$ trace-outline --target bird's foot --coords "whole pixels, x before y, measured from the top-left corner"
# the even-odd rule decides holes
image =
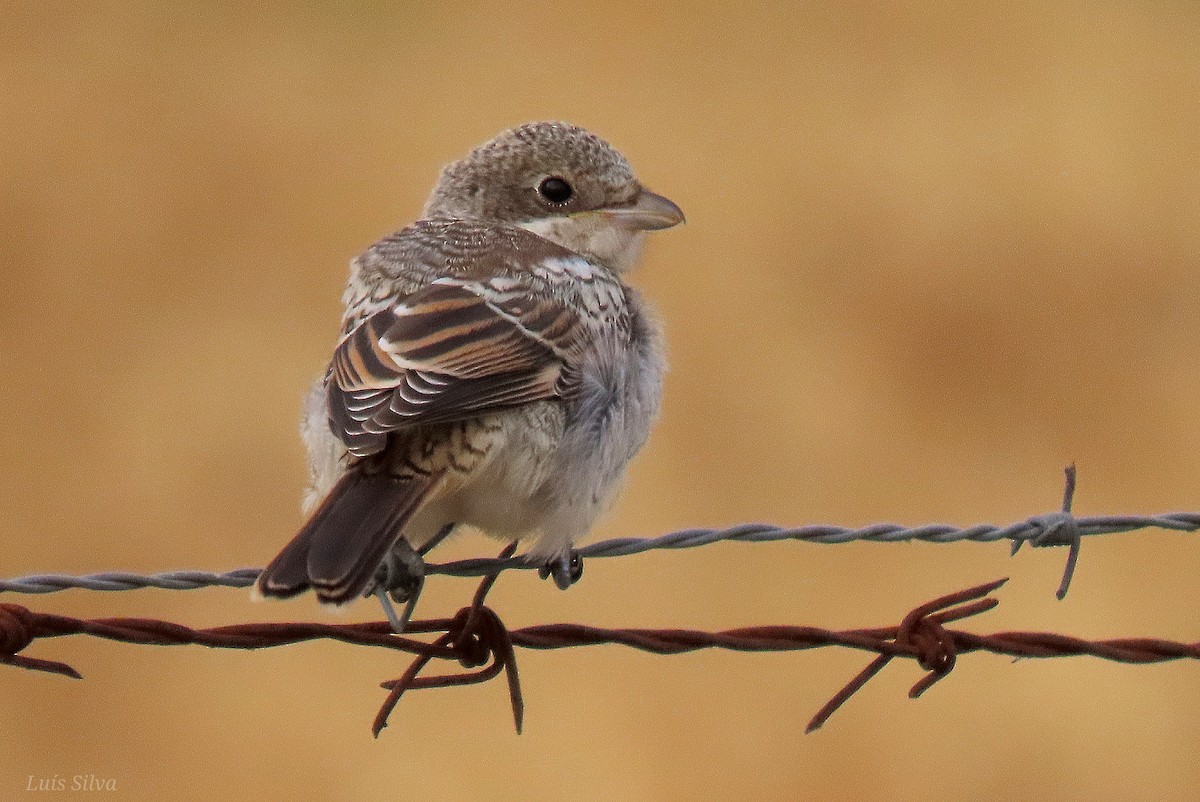
[[[425,562],[405,539],[400,538],[388,552],[375,574],[375,581],[365,595],[375,595],[379,600],[394,632],[402,635],[411,617],[425,581]],[[390,601],[406,605],[401,613],[397,614]]]
[[[396,603],[405,603],[420,593],[425,577],[425,562],[406,540],[401,537],[388,552],[375,573],[374,585],[371,591],[381,590],[387,593]]]
[[[572,550],[548,562],[539,568],[539,576],[543,579],[552,576],[556,584],[560,589],[565,590],[580,579],[583,573],[583,560],[577,550]]]

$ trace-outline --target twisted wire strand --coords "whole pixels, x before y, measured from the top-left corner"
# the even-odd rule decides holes
[[[784,527],[759,523],[747,523],[723,529],[697,528],[683,530],[653,538],[614,538],[589,545],[577,550],[582,558],[602,558],[626,556],[657,550],[674,550],[695,548],[719,542],[765,543],[789,540],[831,545],[860,541],[889,543],[919,541],[943,544],[965,541],[988,543],[1008,539],[1016,546],[1028,542],[1035,546],[1073,545],[1079,537],[1121,533],[1150,528],[1190,532],[1200,529],[1200,512],[1177,512],[1154,515],[1109,515],[1074,517],[1068,512],[1054,512],[1004,526],[980,524],[963,528],[942,523],[908,527],[887,522],[856,528],[817,524],[798,527]],[[0,592],[43,594],[74,588],[101,591],[121,591],[148,588],[187,590],[216,586],[240,588],[252,585],[261,568],[243,568],[223,573],[187,570],[144,575],[126,572],[109,572],[84,575],[40,574],[0,581]],[[428,564],[425,573],[461,577],[481,577],[509,570],[536,569],[542,567],[521,557],[479,558]]]
[[[223,573],[215,573],[196,570],[183,570],[144,575],[127,572],[106,572],[83,575],[41,574],[0,581],[0,592],[10,592],[32,594],[52,593],[74,588],[98,591],[123,591],[147,588],[156,588],[172,590],[191,590],[215,586],[239,588],[251,586],[261,571],[259,568],[243,568]]]
[[[494,611],[483,604],[494,576],[484,579],[471,605],[450,618],[413,621],[404,637],[393,634],[388,621],[346,624],[278,623],[239,624],[197,629],[166,621],[142,618],[85,619],[35,612],[16,604],[0,603],[0,664],[81,679],[81,675],[69,664],[26,656],[22,651],[39,639],[80,634],[139,645],[201,645],[230,649],[259,649],[321,639],[385,648],[412,655],[412,663],[401,677],[381,684],[389,693],[376,715],[371,731],[378,737],[404,692],[479,683],[505,674],[517,732],[521,731],[524,707],[514,649],[551,650],[581,646],[620,645],[660,655],[672,655],[712,648],[744,652],[787,652],[838,646],[878,655],[814,714],[805,731],[815,730],[893,659],[912,659],[925,672],[908,693],[914,699],[951,673],[959,656],[978,651],[1024,658],[1087,656],[1134,665],[1185,659],[1200,660],[1200,644],[1146,638],[1089,640],[1050,632],[1013,631],[979,634],[948,626],[994,608],[999,602],[992,594],[1005,583],[1003,579],[948,594],[914,607],[897,626],[844,630],[782,625],[754,626],[716,632],[679,629],[606,628],[567,623],[539,625],[509,630]],[[422,675],[433,660],[458,663],[466,672]],[[431,641],[414,636],[438,636]]]

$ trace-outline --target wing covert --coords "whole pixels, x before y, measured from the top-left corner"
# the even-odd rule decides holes
[[[499,409],[559,395],[564,372],[580,332],[580,321],[574,311],[545,292],[538,293],[516,279],[490,280],[441,279],[417,291],[394,306],[369,316],[336,349],[326,381],[331,425],[355,456],[364,456],[384,449],[388,433],[413,425],[454,421]]]

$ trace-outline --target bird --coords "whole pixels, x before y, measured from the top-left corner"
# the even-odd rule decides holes
[[[596,134],[566,122],[533,122],[504,131],[444,168],[417,221],[375,243],[351,262],[341,332],[326,372],[307,394],[301,426],[312,477],[304,506],[310,514],[303,526],[261,573],[255,587],[259,596],[287,598],[312,589],[321,603],[339,606],[375,593],[398,624],[381,593],[414,603],[426,551],[459,526],[470,526],[497,538],[529,544],[524,556],[566,587],[582,572],[574,547],[613,501],[629,463],[645,442],[659,413],[665,367],[663,326],[653,308],[624,279],[637,262],[645,234],[685,222],[680,206],[642,186],[624,156]]]

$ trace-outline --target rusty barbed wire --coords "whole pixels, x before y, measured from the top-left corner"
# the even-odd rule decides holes
[[[1020,658],[1088,656],[1135,665],[1183,659],[1200,659],[1200,643],[1182,643],[1150,638],[1088,640],[1054,633],[1011,631],[980,635],[946,626],[994,608],[1000,602],[990,595],[1008,580],[1002,579],[936,598],[914,608],[898,626],[838,631],[806,626],[755,626],[716,632],[681,629],[602,628],[576,624],[548,624],[509,630],[495,612],[483,603],[495,575],[484,579],[471,605],[450,618],[412,621],[405,636],[393,635],[388,621],[344,624],[294,623],[258,623],[194,629],[176,623],[146,618],[82,619],[36,612],[16,604],[0,603],[0,663],[78,678],[82,676],[66,663],[29,657],[20,653],[38,639],[83,634],[127,643],[164,646],[193,644],[219,648],[258,649],[323,639],[390,649],[414,655],[411,665],[399,678],[381,684],[389,692],[375,718],[371,731],[378,736],[401,697],[408,691],[480,683],[505,673],[517,732],[522,730],[524,707],[515,655],[515,648],[543,650],[602,645],[621,645],[660,655],[673,655],[709,648],[748,652],[784,652],[837,646],[875,653],[877,657],[835,694],[812,718],[805,731],[813,732],[887,664],[898,657],[914,660],[925,672],[908,693],[915,699],[951,672],[962,654],[980,651]],[[467,671],[422,677],[425,666],[434,660],[456,661]],[[410,636],[438,634],[431,642]]]
[[[939,523],[908,527],[890,523],[879,523],[856,528],[817,524],[790,528],[752,522],[722,529],[696,527],[652,538],[618,538],[601,541],[576,550],[583,559],[628,556],[654,550],[675,550],[695,548],[719,542],[765,543],[790,540],[824,544],[839,544],[857,541],[890,542],[922,541],[934,543],[1011,541],[1013,556],[1026,541],[1035,547],[1067,546],[1069,550],[1066,567],[1056,596],[1064,598],[1076,567],[1082,537],[1121,533],[1150,528],[1189,532],[1200,530],[1200,512],[1175,512],[1156,515],[1104,515],[1077,517],[1071,513],[1075,484],[1075,466],[1067,466],[1062,509],[1003,526],[979,524],[963,528]],[[0,581],[0,592],[39,594],[75,589],[123,591],[147,588],[190,590],[213,586],[250,587],[260,572],[260,568],[242,568],[223,573],[188,570],[143,575],[129,572],[109,572],[84,575],[39,574]],[[520,557],[476,558],[426,565],[425,574],[477,578],[512,570],[539,569],[543,566]]]

